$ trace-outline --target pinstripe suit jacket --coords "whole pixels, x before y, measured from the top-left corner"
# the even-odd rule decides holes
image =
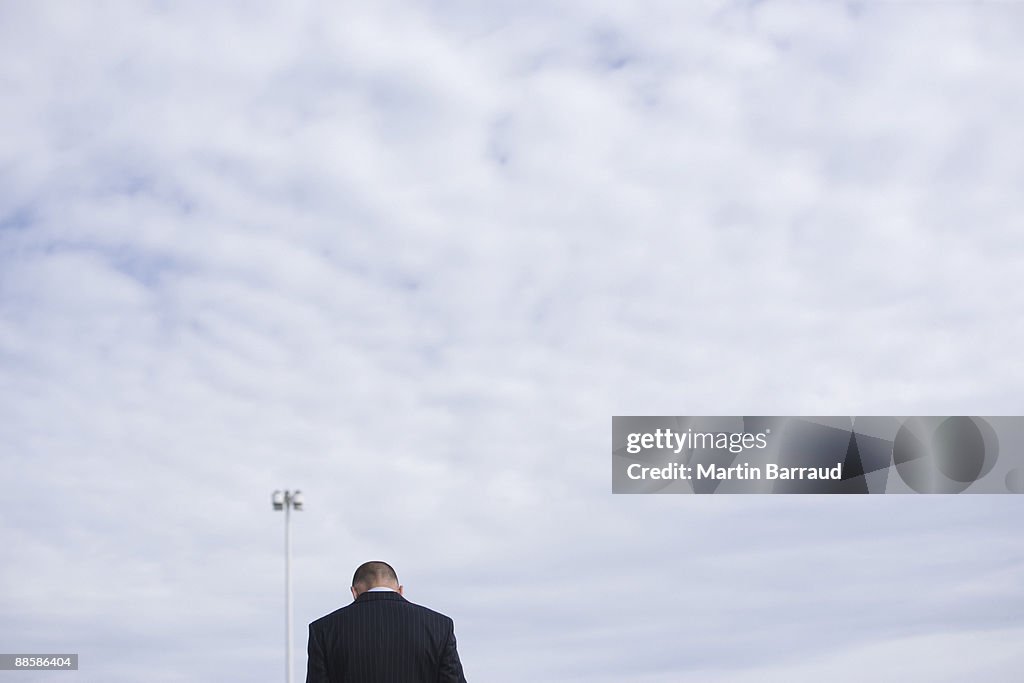
[[[311,623],[309,629],[307,683],[466,683],[456,645],[452,618],[410,602],[397,593],[398,592],[364,592],[352,603]]]

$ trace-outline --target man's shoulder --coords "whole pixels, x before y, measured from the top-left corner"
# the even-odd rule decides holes
[[[350,608],[354,603],[344,606],[311,622],[309,626],[316,628],[325,626],[344,617],[344,612]]]
[[[444,622],[452,622],[453,620],[447,615],[422,605],[405,600],[403,600],[403,605],[405,605],[407,609],[417,612],[425,617],[428,617],[434,620]]]
[[[314,628],[322,628],[333,624],[351,619],[359,619],[367,614],[367,608],[385,609],[399,611],[408,616],[413,616],[439,624],[453,625],[452,618],[442,613],[422,605],[415,603],[403,598],[383,600],[379,599],[357,600],[315,620],[310,625]]]

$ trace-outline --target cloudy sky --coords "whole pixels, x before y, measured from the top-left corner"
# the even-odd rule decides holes
[[[396,566],[410,598],[453,616],[468,679],[477,682],[675,683],[1018,680],[1024,663],[1024,496],[766,497],[611,496],[610,417],[616,414],[693,415],[1022,414],[1024,216],[1024,4],[1013,2],[601,2],[380,2],[369,3],[0,2],[0,456],[4,498],[0,520],[0,652],[80,652],[81,670],[32,680],[119,683],[284,680],[283,517],[269,506],[274,488],[303,489],[308,508],[293,518],[296,680],[304,680],[306,623],[346,603],[352,569],[364,559],[386,559]]]

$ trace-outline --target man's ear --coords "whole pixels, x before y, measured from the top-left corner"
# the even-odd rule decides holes
[[[355,587],[351,587],[350,590],[354,601],[356,598],[357,600],[358,594]]]
[[[397,591],[399,595],[402,595],[403,593],[403,586],[401,585],[399,585]]]

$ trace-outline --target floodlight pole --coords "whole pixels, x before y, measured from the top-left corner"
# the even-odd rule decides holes
[[[297,490],[293,492],[285,490],[285,491],[275,491],[272,498],[274,510],[284,510],[285,516],[285,570],[286,628],[286,683],[293,683],[292,648],[293,636],[293,625],[291,604],[292,600],[292,593],[290,573],[291,550],[290,531],[290,512],[293,507],[297,510],[302,510],[303,502],[301,492]]]
[[[291,548],[290,537],[290,504],[285,504],[285,572],[286,594],[286,659],[287,683],[293,683],[292,648],[293,639],[292,634],[293,625],[291,604],[292,598],[290,571]],[[289,497],[286,492],[286,502]]]

